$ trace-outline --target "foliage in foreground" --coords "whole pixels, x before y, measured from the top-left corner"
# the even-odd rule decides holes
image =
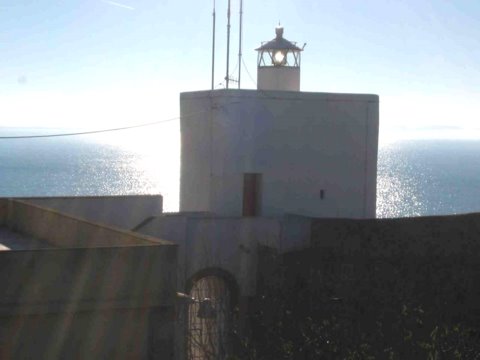
[[[476,268],[463,258],[448,257],[423,258],[403,254],[393,257],[375,257],[368,252],[350,259],[343,254],[344,249],[327,253],[323,250],[309,249],[301,252],[278,256],[267,251],[264,255],[258,283],[259,294],[251,303],[248,336],[237,336],[238,359],[348,359],[425,359],[429,360],[452,359],[480,359],[480,325],[476,302],[478,291],[474,284],[475,275],[471,270]],[[342,264],[353,263],[350,272],[342,272]],[[332,264],[333,272],[327,265]]]
[[[395,315],[381,311],[376,319],[359,322],[344,316],[340,310],[342,304],[335,304],[330,310],[330,315],[321,317],[303,316],[297,311],[284,308],[285,303],[277,301],[271,302],[264,297],[261,301],[266,307],[255,314],[252,319],[253,330],[249,337],[238,337],[238,356],[231,359],[345,359],[349,360],[364,359],[425,359],[429,360],[452,359],[480,359],[480,336],[477,330],[463,323],[437,324],[434,316],[430,318],[420,306],[413,307],[402,306]]]

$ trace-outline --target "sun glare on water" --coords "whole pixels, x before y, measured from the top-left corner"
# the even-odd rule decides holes
[[[138,193],[144,193],[146,188],[149,194],[161,194],[164,198],[164,210],[169,212],[178,210],[179,202],[180,142],[179,121],[177,120],[140,128],[95,135],[93,138],[98,142],[122,149],[126,154],[132,154],[132,161],[125,161],[125,166],[129,166],[135,168],[135,173],[140,174],[142,179],[148,179],[148,183],[142,189],[138,189]]]

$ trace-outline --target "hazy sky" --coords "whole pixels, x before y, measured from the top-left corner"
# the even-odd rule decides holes
[[[131,125],[178,115],[178,92],[207,89],[210,85],[212,1],[182,0],[0,0],[0,126],[76,127],[81,126],[92,128]],[[480,137],[480,2],[476,0],[368,1],[244,0],[244,61],[251,75],[256,78],[256,49],[260,42],[274,38],[274,28],[280,21],[285,28],[284,37],[299,44],[308,43],[302,57],[302,91],[335,92],[358,92],[379,94],[381,101],[381,133],[383,137],[404,135],[454,137]],[[220,85],[225,74],[226,14],[227,0],[217,0],[217,60],[216,83]],[[238,18],[239,0],[232,0],[232,46],[230,67],[236,77],[238,45]],[[256,88],[243,68],[242,88]]]

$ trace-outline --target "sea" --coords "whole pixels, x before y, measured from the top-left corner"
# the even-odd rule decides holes
[[[0,128],[0,197],[90,195],[163,194],[165,211],[178,211],[180,142],[178,122],[171,123],[132,130],[95,134],[37,138],[10,138],[14,136],[51,135],[77,132],[71,129]],[[462,140],[416,139],[391,141],[379,145],[377,181],[377,217],[384,218],[453,214],[480,212],[480,140]]]

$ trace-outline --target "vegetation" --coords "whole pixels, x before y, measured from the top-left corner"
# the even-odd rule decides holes
[[[252,331],[248,337],[238,337],[238,359],[345,359],[349,360],[364,359],[424,359],[429,360],[452,359],[480,359],[480,338],[478,330],[464,323],[438,323],[434,314],[429,314],[419,306],[402,305],[395,314],[385,310],[378,311],[377,317],[370,319],[364,318],[360,321],[354,318],[349,318],[342,309],[344,303],[333,304],[328,308],[329,315],[304,316],[302,309],[287,307],[288,303],[275,298],[263,296],[257,305],[257,312],[251,317]]]
[[[476,307],[469,302],[472,293],[460,272],[451,272],[449,279],[443,270],[450,269],[447,264],[437,264],[443,269],[435,273],[432,269],[413,271],[425,267],[422,262],[406,264],[402,262],[393,263],[389,272],[386,267],[367,266],[362,274],[362,281],[335,275],[318,277],[319,272],[305,269],[305,261],[298,261],[302,256],[290,260],[283,258],[263,263],[268,265],[261,270],[264,278],[260,279],[259,294],[251,303],[249,325],[250,332],[246,335],[237,333],[237,358],[257,360],[270,359],[344,359],[348,360],[373,359],[421,359],[430,360],[453,359],[480,359],[480,325],[471,310]],[[434,279],[437,274],[442,280]],[[426,275],[430,281],[424,281]]]

